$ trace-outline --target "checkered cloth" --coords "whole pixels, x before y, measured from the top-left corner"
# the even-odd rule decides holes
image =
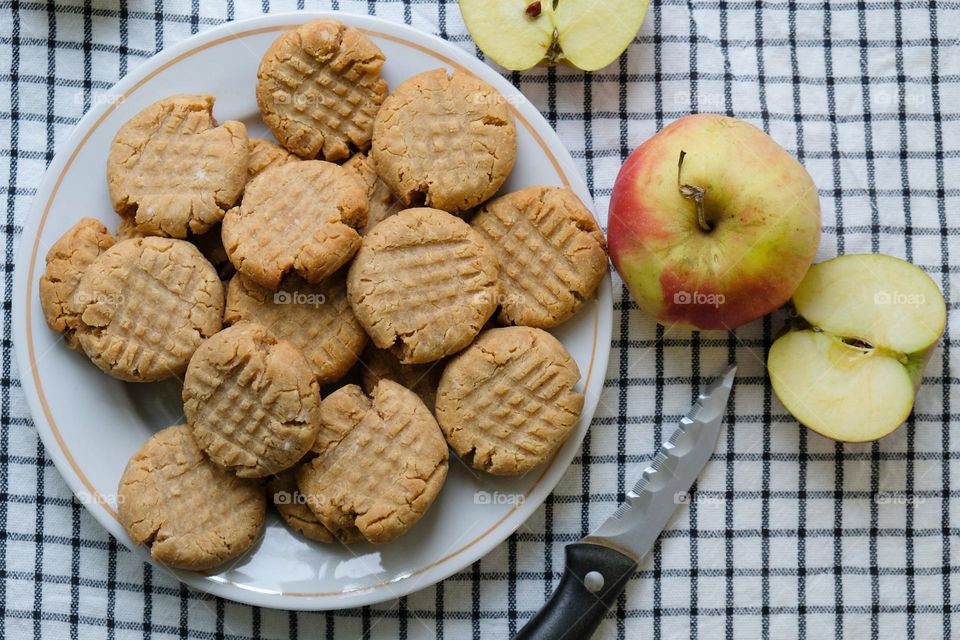
[[[682,508],[598,632],[598,638],[960,638],[959,502],[960,438],[952,433],[959,376],[950,357],[956,335],[951,324],[928,369],[915,413],[905,427],[878,443],[841,446],[799,427],[772,394],[763,368],[767,350],[783,319],[780,313],[727,334],[668,333],[639,312],[615,277],[615,331],[604,395],[581,451],[551,497],[515,535],[479,562],[442,583],[389,604],[323,614],[266,610],[230,603],[194,592],[138,560],[104,531],[70,493],[44,452],[22,397],[10,340],[10,303],[13,257],[22,225],[46,166],[88,106],[125,74],[160,49],[227,20],[299,8],[371,13],[439,35],[476,54],[455,2],[247,2],[192,0],[52,3],[0,1],[0,172],[7,180],[2,361],[0,377],[0,605],[1,637],[16,638],[360,638],[506,638],[541,605],[561,575],[564,545],[586,534],[607,516],[687,408],[699,383],[729,360],[741,365],[733,401],[735,424],[726,429],[689,505]],[[639,37],[619,61],[595,74],[545,67],[507,76],[541,109],[574,155],[604,217],[617,169],[633,148],[669,121],[694,111],[721,112],[750,120],[799,157],[819,185],[824,217],[820,259],[851,252],[883,252],[907,258],[928,271],[950,299],[956,277],[960,238],[960,2],[941,0],[655,0]]]

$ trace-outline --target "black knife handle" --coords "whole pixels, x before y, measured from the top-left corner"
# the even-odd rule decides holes
[[[607,613],[613,606],[637,567],[636,561],[615,549],[597,544],[578,542],[566,546],[566,564],[563,576],[557,588],[550,599],[540,610],[516,635],[513,640],[587,640],[595,631]]]

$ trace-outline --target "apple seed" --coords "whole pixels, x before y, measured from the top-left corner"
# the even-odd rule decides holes
[[[527,6],[525,11],[526,15],[530,18],[537,18],[541,14],[542,6],[540,1],[536,1],[531,3]]]

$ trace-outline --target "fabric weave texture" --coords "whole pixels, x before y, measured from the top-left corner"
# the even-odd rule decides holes
[[[274,611],[227,602],[188,590],[169,575],[142,563],[104,531],[73,496],[43,450],[22,394],[11,339],[11,288],[18,237],[46,167],[87,108],[109,98],[111,85],[157,51],[223,22],[275,11],[334,9],[381,16],[438,35],[479,56],[453,0],[342,2],[198,0],[27,2],[0,0],[0,175],[6,180],[2,234],[4,255],[0,406],[0,638],[505,638],[515,632],[553,590],[563,568],[563,547],[600,524],[669,434],[707,377],[733,360],[741,367],[719,448],[693,491],[596,635],[597,639],[960,638],[960,480],[960,434],[953,433],[960,373],[951,351],[957,346],[955,294],[960,254],[960,2],[945,0],[653,0],[641,34],[615,64],[591,74],[560,66],[505,74],[545,114],[573,155],[592,192],[603,223],[617,170],[632,149],[672,120],[692,112],[719,112],[745,119],[764,129],[807,166],[819,188],[824,218],[818,261],[843,253],[882,252],[909,259],[929,272],[948,298],[948,329],[925,374],[918,404],[907,425],[877,443],[842,446],[799,427],[772,394],[765,372],[766,352],[785,319],[783,311],[727,334],[666,333],[634,306],[620,280],[614,276],[615,326],[603,397],[581,451],[550,498],[516,534],[476,564],[436,586],[383,605],[326,613]]]

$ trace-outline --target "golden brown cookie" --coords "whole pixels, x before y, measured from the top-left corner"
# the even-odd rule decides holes
[[[316,284],[308,284],[295,277],[287,278],[276,292],[264,288],[241,274],[235,275],[228,287],[224,322],[231,324],[244,320],[252,321],[264,327],[277,339],[288,341],[300,350],[306,358],[319,384],[330,384],[345,375],[357,360],[367,342],[367,335],[349,306],[346,296],[345,274],[341,272]]]
[[[232,264],[230,263],[221,239],[221,224],[217,223],[207,231],[198,235],[190,234],[186,239],[197,247],[208,261],[214,266],[222,281],[228,281],[236,271]],[[134,219],[122,217],[115,234],[118,241],[127,239],[149,237],[156,235],[137,227]]]
[[[298,469],[297,483],[307,503],[327,529],[343,541],[350,542],[361,538],[374,543],[388,542],[404,533],[420,519],[439,493],[448,472],[448,451],[441,432],[432,414],[414,393],[389,380],[382,380],[369,397],[355,384],[343,387],[324,399],[321,408],[322,430],[314,449],[319,455]]]
[[[277,289],[283,276],[293,270],[309,282],[316,282],[332,274],[349,260],[360,246],[359,229],[363,229],[367,219],[367,200],[365,187],[355,173],[332,163],[321,161],[303,161],[273,167],[260,174],[248,183],[241,206],[231,209],[223,219],[222,240],[230,260],[239,272],[270,289]]]
[[[47,323],[51,330],[63,334],[64,342],[72,349],[77,349],[81,346],[75,334],[79,320],[71,306],[71,302],[84,272],[95,259],[114,244],[115,240],[102,223],[94,218],[82,218],[56,241],[46,255],[46,266],[39,285],[39,300]]]
[[[87,268],[79,282],[70,309],[78,318],[76,333],[84,352],[102,370],[119,379],[138,382],[149,382],[182,375],[193,353],[203,340],[221,330],[224,304],[224,288],[212,266],[192,243],[169,238],[147,237],[120,241],[101,255]]]
[[[343,166],[356,172],[366,186],[368,199],[368,222],[360,234],[365,235],[378,223],[403,209],[403,205],[377,175],[372,159],[364,153],[356,153]]]
[[[450,75],[442,68],[418,74],[404,81],[384,102],[376,117],[371,155],[375,162],[378,174],[392,192],[408,205],[432,207],[450,212],[462,212],[479,204],[495,194],[513,168],[516,152],[516,128],[505,98],[490,86],[464,71],[457,71]]]
[[[212,114],[214,98],[209,96],[176,95],[159,101],[142,110],[122,126],[113,140],[107,164],[108,187],[115,212],[129,218],[146,234],[184,238],[190,233],[203,233],[222,219],[224,212],[239,201],[247,179],[248,141],[245,124],[230,120],[218,126]]]
[[[504,324],[550,328],[568,319],[579,309],[585,299],[592,297],[607,271],[606,239],[591,213],[570,189],[564,188],[534,186],[502,196],[484,205],[471,221],[471,226],[485,236],[494,249],[499,261],[501,288],[499,321]]]
[[[289,528],[298,532],[308,539],[329,544],[334,539],[331,533],[326,529],[306,503],[305,497],[298,489],[294,469],[290,469],[271,478],[266,485],[268,494],[279,514]]]
[[[362,385],[365,392],[371,393],[381,379],[389,379],[416,393],[431,412],[434,410],[437,387],[445,365],[444,360],[421,364],[402,364],[394,353],[389,350],[377,348],[369,344],[361,359],[361,367]]]
[[[249,138],[249,154],[247,170],[249,180],[268,168],[299,160],[299,157],[271,141],[258,138]]]
[[[481,236],[466,223],[453,215],[435,209],[416,208],[403,211],[386,219],[366,235],[348,274],[348,301],[376,347],[393,349],[401,361],[408,364],[429,362],[461,350],[470,343],[496,309],[498,284],[496,257]]]
[[[277,340],[262,327],[253,323],[243,322],[222,331],[203,343],[190,361],[183,387],[184,411],[199,445],[216,464],[233,471],[240,477],[264,477],[276,474],[296,464],[313,445],[319,426],[319,387],[304,356],[289,342]]]
[[[129,239],[146,237],[154,234],[146,233],[138,228],[134,218],[125,216],[121,216],[115,235],[117,241]]]
[[[218,223],[200,235],[190,234],[186,239],[195,245],[209,262],[214,266],[222,281],[228,281],[236,271],[230,262],[222,242],[221,233],[221,224]],[[148,237],[155,235],[137,227],[135,220],[122,216],[115,235],[118,240]]]
[[[438,388],[435,413],[448,442],[457,454],[478,469],[497,475],[520,475],[546,461],[564,442],[579,418],[585,397],[573,388],[581,376],[576,363],[557,339],[543,330],[526,327],[509,327],[485,331],[470,347],[452,359],[444,371]]]
[[[385,59],[380,50],[361,31],[332,20],[317,20],[305,24],[282,35],[272,44],[262,59],[258,71],[257,100],[264,122],[285,148],[303,158],[309,159],[344,160],[354,151],[369,148],[374,118],[388,91],[387,83],[379,76]]]
[[[202,570],[216,567],[243,554],[257,541],[264,526],[265,500],[262,489],[256,482],[239,478],[213,464],[198,447],[187,424],[167,428],[153,435],[129,461],[120,481],[118,495],[118,518],[135,544],[148,544],[153,559],[169,567],[192,570]]]

